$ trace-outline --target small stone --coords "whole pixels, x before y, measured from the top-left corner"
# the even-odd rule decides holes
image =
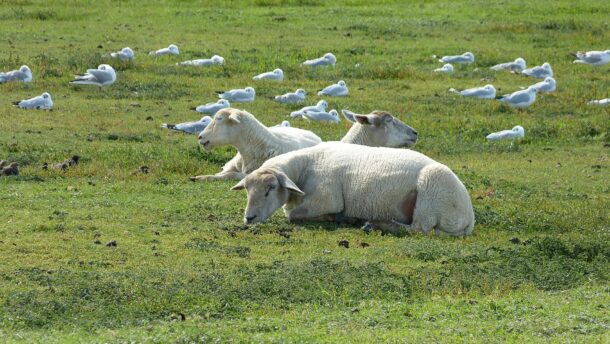
[[[116,247],[117,245],[117,244],[116,240],[112,240],[105,245],[108,247]]]
[[[360,245],[361,248],[365,248],[370,246],[371,245],[365,242],[361,242]]]
[[[338,244],[340,247],[349,248],[349,241],[347,240],[340,240]]]
[[[94,242],[94,244],[99,245],[101,244],[101,241],[98,239],[97,238]]]
[[[510,240],[511,243],[515,244],[519,244],[521,242],[519,238],[515,237],[512,237]]]

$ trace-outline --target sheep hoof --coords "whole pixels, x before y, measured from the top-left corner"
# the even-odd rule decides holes
[[[367,221],[361,228],[366,234],[369,234],[375,227],[373,223]]]

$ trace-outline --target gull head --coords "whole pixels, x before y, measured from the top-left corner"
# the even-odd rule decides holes
[[[245,90],[246,93],[254,95],[255,93],[255,89],[251,87],[246,87]]]
[[[339,86],[346,87],[346,83],[342,80],[337,83]]]
[[[168,46],[169,51],[173,54],[179,54],[179,50],[177,46],[173,44],[172,44]]]
[[[295,93],[301,95],[305,96],[306,95],[306,91],[305,90],[300,88],[301,89],[297,89]]]
[[[329,114],[330,115],[337,118],[338,119],[340,119],[337,110],[333,109],[328,112]]]
[[[316,106],[320,108],[325,109],[328,107],[328,103],[324,100],[320,100],[317,104]]]
[[[24,66],[21,66],[19,70],[24,73],[29,74],[27,73],[31,74],[31,69],[26,65],[22,65]]]
[[[496,91],[494,86],[490,84],[486,85],[482,88],[485,89],[486,91],[493,92],[491,91],[495,92]]]
[[[474,59],[474,57],[473,53],[469,52],[467,52],[463,54],[464,57],[468,57],[470,59]]]
[[[278,69],[273,70],[273,74],[277,76],[283,75],[283,73],[282,69],[276,68]]]
[[[134,55],[134,53],[132,49],[128,47],[124,47],[126,48],[121,49],[121,53],[122,53],[130,57],[133,57]]]
[[[289,121],[285,120],[281,122],[280,127],[289,127],[291,126]]]
[[[206,125],[206,126],[210,124],[208,123],[211,123],[212,119],[210,116],[205,116],[200,119],[200,122]]]
[[[546,63],[543,63],[542,68],[547,69],[545,70],[550,70],[551,68],[550,64],[548,62],[544,62]]]
[[[522,58],[521,57],[517,58],[514,62],[516,64],[520,67],[522,68],[520,69],[525,69],[526,67],[526,61]]]
[[[512,128],[512,130],[517,136],[521,138],[524,137],[525,131],[524,133],[524,128],[521,126],[516,126]]]
[[[44,92],[42,95],[43,98],[46,99],[51,99],[51,96],[48,92]]]
[[[216,63],[217,64],[223,64],[224,62],[224,58],[218,55],[215,55],[211,57],[212,62]]]
[[[328,61],[334,66],[336,63],[336,58],[334,54],[330,53],[325,53],[327,54],[324,54],[323,58]]]
[[[450,63],[446,63],[448,64],[443,65],[442,69],[445,70],[449,71],[453,71],[453,67]]]
[[[219,104],[224,105],[228,107],[230,106],[230,104],[228,100],[224,99],[221,99],[216,102]]]

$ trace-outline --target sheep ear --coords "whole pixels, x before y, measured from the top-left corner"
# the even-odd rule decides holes
[[[301,196],[305,196],[305,193],[301,190],[298,187],[290,178],[283,173],[278,171],[277,170],[274,174],[278,180],[280,186],[287,189],[292,193]]]
[[[245,178],[244,178],[234,186],[230,189],[233,190],[243,190],[245,187]]]
[[[344,110],[341,110],[344,117],[350,122],[355,123],[356,121],[355,117],[357,114],[346,109],[342,109]]]
[[[232,113],[227,117],[230,122],[239,123],[240,123],[240,119],[238,114],[236,113]]]
[[[372,124],[369,120],[369,119],[368,115],[360,115],[354,114],[354,116],[353,116],[356,121],[361,124],[364,125]]]

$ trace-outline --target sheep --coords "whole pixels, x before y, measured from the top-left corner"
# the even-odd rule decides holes
[[[347,120],[354,123],[346,135],[341,140],[341,142],[377,147],[387,147],[396,148],[413,146],[417,142],[418,134],[413,128],[407,125],[387,112],[383,111],[374,111],[367,115],[360,115],[345,109],[341,111]]]
[[[189,178],[194,181],[203,180],[207,181],[214,180],[241,180],[249,173],[258,168],[269,158],[291,151],[316,145],[322,142],[320,138],[310,131],[289,127],[274,127],[268,128],[261,123],[251,114],[245,111],[232,108],[227,108],[218,112],[211,123],[201,132],[198,138],[199,142],[206,150],[210,150],[217,146],[226,145],[233,145],[238,151],[237,155],[223,166],[222,171],[214,175],[196,176]]]
[[[405,227],[412,231],[430,232],[434,227],[436,234],[467,235],[472,233],[474,225],[474,213],[468,192],[456,175],[447,167],[420,153],[411,150],[362,146],[335,142],[328,142],[311,147],[283,154],[270,159],[235,185],[232,190],[246,189],[248,195],[244,218],[245,225],[264,221],[283,205],[284,212],[290,222],[307,221],[368,221],[365,227],[392,231]]]

